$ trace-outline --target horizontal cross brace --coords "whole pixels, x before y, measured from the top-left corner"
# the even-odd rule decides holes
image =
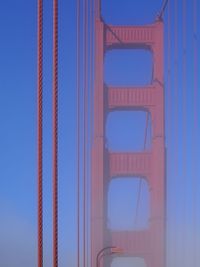
[[[146,177],[150,174],[151,170],[151,153],[149,152],[140,152],[138,153],[109,153],[109,163],[110,163],[109,167],[110,173],[110,177],[121,176],[127,176],[125,175],[132,176],[139,176]]]

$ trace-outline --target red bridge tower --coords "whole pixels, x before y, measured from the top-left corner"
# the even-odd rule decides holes
[[[91,188],[92,192],[91,200],[92,204],[91,211],[91,267],[96,267],[96,258],[99,251],[103,248],[109,246],[116,246],[122,248],[124,252],[122,256],[140,257],[144,259],[147,267],[165,267],[165,160],[165,143],[164,120],[163,60],[163,22],[159,19],[152,24],[143,26],[114,26],[105,24],[101,18],[100,12],[96,12],[95,23],[95,72],[94,105],[94,136],[92,148],[92,184]],[[138,176],[146,179],[148,183],[150,192],[150,220],[148,229],[139,231],[110,231],[107,227],[107,210],[106,212],[108,186],[111,180],[118,176]],[[153,131],[152,136],[152,146],[151,151],[114,153],[107,150],[105,146],[105,125],[108,111],[119,109],[140,110],[146,110],[151,114]],[[126,49],[131,47],[149,49],[153,54],[153,82],[145,87],[113,87],[108,85],[104,86],[104,55],[108,49]],[[100,265],[103,266],[103,258]]]

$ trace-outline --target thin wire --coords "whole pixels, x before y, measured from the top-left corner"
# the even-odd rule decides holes
[[[186,185],[186,171],[187,173],[186,164],[186,156],[187,152],[186,141],[186,130],[185,125],[187,116],[186,111],[186,100],[187,84],[186,86],[187,81],[186,77],[187,73],[186,44],[187,44],[186,37],[186,19],[187,21],[186,14],[186,0],[183,0],[183,19],[182,23],[183,33],[183,42],[182,40],[183,46],[183,62],[182,66],[183,70],[183,76],[182,97],[183,104],[182,111],[182,125],[183,123],[182,144],[183,153],[182,158],[183,156],[182,163],[182,169],[183,173],[182,186],[183,202],[182,200],[183,218],[183,230],[182,239],[183,237],[182,244],[183,248],[182,255],[183,255],[182,259],[184,259],[185,256],[186,258],[186,242],[187,244],[186,235]]]
[[[168,82],[168,121],[169,121],[168,125],[168,129],[171,125],[170,122],[172,117],[171,106],[171,97],[172,99],[171,92],[171,61],[171,29],[171,16],[170,7],[170,3],[169,1],[168,8],[168,36],[167,41],[168,41],[167,45],[168,51]],[[171,132],[169,129],[169,131],[168,131],[170,135]]]
[[[91,135],[92,139],[91,141],[93,146],[94,138],[94,123],[95,117],[94,113],[95,107],[95,86],[94,78],[96,58],[95,51],[97,31],[96,26],[96,22],[99,17],[97,10],[98,3],[96,2],[99,0],[90,0],[93,1],[93,8],[94,12],[93,13],[93,38],[95,38],[91,41],[93,41],[92,47],[93,47],[92,51],[93,53],[92,72],[92,83],[93,87],[92,94],[92,100],[91,104],[92,106],[91,110],[92,110],[91,118],[92,122],[91,129]],[[90,245],[91,246],[90,249],[91,253],[90,254],[90,266],[92,267],[93,257],[94,257],[93,252],[94,248],[92,246],[92,230],[90,232],[91,237],[90,240],[91,240]],[[92,223],[93,218],[92,217],[92,207],[93,203],[91,201],[90,209],[91,213],[90,214],[90,222]],[[92,191],[90,195],[92,201]],[[92,189],[92,185],[91,186],[91,191]],[[92,158],[91,161],[92,163]],[[92,151],[92,147],[91,150]],[[92,154],[92,152],[90,153]],[[92,184],[92,180],[91,183]],[[91,227],[92,228],[92,224]]]
[[[193,6],[194,11],[192,12],[194,13],[193,18],[193,40],[194,58],[194,101],[194,110],[195,118],[194,116],[195,122],[195,126],[199,125],[198,124],[198,88],[197,86],[198,82],[198,54],[197,37],[197,0],[192,0],[194,1]]]
[[[89,108],[89,120],[88,124],[89,130],[88,140],[89,138],[88,147],[88,152],[89,150],[88,157],[88,170],[92,169],[90,168],[91,156],[91,152],[92,132],[92,103],[93,95],[92,91],[93,87],[93,21],[93,0],[90,0],[89,3],[90,7],[89,20],[89,59],[90,63],[89,64],[89,90],[88,94]],[[90,171],[88,171],[88,181],[87,208],[87,224],[86,222],[87,228],[87,259],[86,266],[90,266],[89,260],[90,258],[90,234],[89,236],[90,230],[90,223],[89,219],[90,215],[90,193],[91,187],[90,189],[91,181],[91,175]]]
[[[178,179],[178,135],[177,137],[178,124],[179,120],[178,119],[178,4],[177,0],[174,0],[174,47],[174,58],[175,62],[174,69],[174,100],[175,100],[173,104],[174,104],[174,143],[175,145],[173,146],[174,150],[176,166],[175,164],[175,175]],[[175,255],[175,264],[178,265],[179,260],[177,256],[178,255],[177,250],[180,243],[180,240],[178,240],[178,233],[176,236],[177,238],[174,243],[175,245],[174,253]],[[176,226],[178,230],[178,220],[176,217]],[[178,201],[176,203],[180,204]],[[177,206],[174,208],[177,209]],[[176,182],[178,181],[173,181]]]
[[[168,121],[167,126],[168,131],[167,134],[168,140],[167,142],[169,146],[168,147],[168,151],[171,151],[170,146],[172,138],[172,101],[171,82],[171,5],[169,0],[168,9],[168,14],[167,18],[168,30],[167,47],[168,53],[167,51],[168,58],[167,63],[168,61],[168,65],[167,84],[168,93],[167,96],[168,97],[167,106]],[[170,231],[169,230],[168,237],[169,243],[172,241],[171,236],[172,236]],[[170,249],[170,253],[174,250],[171,244]],[[171,174],[170,173],[171,170],[167,170],[167,173]],[[169,257],[170,259],[171,261],[171,257]],[[170,175],[169,176],[170,178]]]
[[[77,102],[76,106],[77,112],[77,134],[76,138],[77,144],[76,146],[77,150],[76,154],[77,160],[77,266],[80,267],[80,0],[77,0],[77,12],[76,16],[77,22],[77,27],[76,54],[77,63],[76,64],[76,86]]]
[[[163,0],[163,2],[161,10],[158,15],[158,19],[162,19],[164,13],[166,8],[169,1],[167,0]]]
[[[84,90],[83,94],[84,100],[84,115],[83,113],[84,118],[84,122],[83,128],[84,126],[83,132],[84,130],[83,137],[83,267],[87,266],[86,265],[86,229],[87,231],[86,224],[86,207],[87,183],[87,156],[88,126],[88,0],[85,0],[84,3],[84,55]]]
[[[196,134],[194,135],[198,130],[198,79],[198,56],[197,35],[197,0],[193,0],[193,45],[194,55],[193,53],[194,59],[194,77],[193,75],[194,83],[194,117],[193,140],[195,140],[197,136]],[[197,190],[198,186],[197,181],[197,175],[194,174],[193,177],[193,206],[193,243],[194,257],[193,255],[194,262],[193,267],[197,267],[197,216]],[[194,158],[194,165],[197,171],[198,160],[197,162],[197,157],[195,157],[196,149],[196,148],[193,144],[194,150],[193,148]],[[197,143],[193,141],[195,145]]]
[[[38,267],[42,267],[43,265],[43,2],[42,0],[38,0],[38,42],[37,46],[38,50],[37,55],[37,138],[38,146],[37,150],[38,156],[38,212]]]
[[[136,229],[138,218],[139,208],[141,196],[142,184],[142,178],[139,178],[139,183],[137,196],[136,207],[135,217],[134,226]],[[145,133],[144,140],[144,144],[143,149],[145,150],[146,148],[147,138],[148,128],[149,118],[149,114],[147,111],[146,118]]]
[[[92,104],[93,96],[93,22],[94,24],[93,17],[93,0],[90,0],[90,16],[89,35],[89,43],[90,48],[89,52],[90,66],[90,71],[89,78],[90,80],[89,85],[90,83],[89,90],[89,95],[90,107],[89,105],[90,115],[89,119],[90,131],[89,136],[90,142],[91,144],[92,136],[92,124],[93,118],[92,120],[93,108]]]
[[[53,0],[53,265],[54,267],[58,267],[58,0]]]

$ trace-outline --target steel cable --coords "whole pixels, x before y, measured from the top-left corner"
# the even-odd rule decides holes
[[[77,7],[76,20],[77,26],[76,24],[77,30],[76,28],[77,33],[76,48],[76,88],[77,99],[76,108],[77,123],[76,144],[77,142],[76,146],[77,152],[76,150],[77,166],[77,266],[79,267],[80,265],[80,0],[77,0]]]
[[[53,0],[53,265],[54,267],[58,267],[58,0]]]
[[[88,161],[87,160],[87,153],[88,133],[88,0],[84,0],[84,52],[84,77],[83,75],[84,81],[83,80],[84,86],[83,85],[84,90],[83,95],[84,101],[84,109],[83,120],[84,118],[83,125],[84,129],[83,130],[83,267],[87,266],[86,265],[86,237],[87,239],[86,230],[86,205],[87,185],[87,169],[88,171],[87,165]]]
[[[168,128],[167,135],[167,143],[169,146],[167,152],[169,153],[171,150],[170,146],[172,138],[172,99],[171,82],[172,78],[171,80],[171,7],[170,0],[168,5],[167,24],[168,29],[167,34],[167,62],[168,66],[167,73],[167,130]],[[173,234],[172,236],[171,232],[168,232],[168,238],[169,242],[171,242]],[[167,215],[167,220],[170,226],[172,221],[171,218],[168,221],[168,214],[165,215]],[[170,180],[169,182],[167,178],[166,186],[167,188],[169,183],[170,185]],[[174,250],[172,248],[172,246],[170,246],[170,252],[171,254]],[[167,168],[167,173],[171,174],[170,173],[170,172]],[[167,209],[166,208],[166,213],[167,213]]]
[[[187,162],[186,157],[187,153],[186,140],[186,129],[185,127],[187,115],[187,111],[186,107],[187,103],[186,101],[187,97],[186,95],[187,93],[187,67],[186,48],[187,44],[186,35],[186,21],[187,11],[186,0],[183,0],[183,12],[182,16],[183,18],[182,22],[183,34],[183,38],[182,42],[183,46],[183,59],[182,68],[183,74],[182,78],[183,83],[182,88],[182,132],[183,130],[182,137],[182,146],[183,150],[182,159],[182,173],[183,177],[182,182],[182,194],[183,199],[182,203],[182,207],[183,215],[182,213],[183,225],[183,232],[182,237],[183,239],[181,243],[182,243],[182,247],[183,251],[182,252],[183,258],[186,257],[186,244],[187,240],[186,235],[187,231],[186,226],[186,198],[187,194],[186,187],[186,179],[187,170],[186,166]]]
[[[194,83],[194,117],[195,125],[197,128],[198,122],[198,86],[198,54],[197,37],[197,0],[192,0],[194,1],[193,4],[193,45],[194,55],[193,53],[194,59],[194,77],[193,75]]]
[[[93,122],[92,124],[93,118],[93,59],[93,29],[94,19],[93,14],[94,4],[93,0],[89,0],[90,5],[89,22],[89,71],[89,93],[88,91],[89,97],[88,95],[89,103],[89,133],[88,137],[89,141],[88,147],[89,151],[89,160],[87,161],[91,162],[91,146],[93,138]],[[87,229],[88,235],[90,232],[90,220],[89,222],[90,214],[90,200],[91,178],[91,174],[88,170],[88,192],[87,197],[88,195],[87,206],[88,211],[87,218]],[[88,260],[86,266],[90,266],[89,260],[90,256],[90,235],[88,236],[87,249],[88,253],[87,254],[87,258]],[[90,164],[89,164],[88,165],[89,171],[91,166]]]
[[[198,120],[198,56],[197,35],[197,0],[193,0],[193,51],[194,69],[194,73],[193,77],[194,83],[194,117],[193,138],[193,143],[194,141],[193,148],[194,158],[193,160],[195,165],[195,170],[193,178],[193,185],[192,183],[193,188],[192,195],[193,195],[192,199],[193,205],[193,243],[194,257],[193,266],[195,267],[199,266],[197,264],[197,254],[198,256],[197,249],[197,219],[197,190],[198,186],[197,181],[197,174],[196,176],[198,165],[198,161],[196,153],[199,150],[197,150],[195,145],[197,141],[196,139],[198,135],[198,127],[199,129]]]
[[[174,143],[173,150],[176,164],[174,167],[174,174],[176,178],[174,181],[176,183],[181,181],[178,177],[179,173],[178,172],[179,168],[178,145],[178,127],[179,123],[178,114],[178,72],[179,69],[178,62],[178,9],[178,0],[174,0],[174,100],[173,104],[174,108],[174,125],[173,129],[174,133]],[[174,243],[175,244],[174,255],[175,255],[174,260],[174,261],[177,266],[179,261],[178,254],[178,250],[180,242],[180,240],[178,240],[178,229],[180,230],[178,226],[178,213],[177,215],[176,213],[175,224],[174,224],[177,228],[176,235],[176,239]],[[180,205],[180,202],[179,197],[178,199],[179,201],[176,201],[175,206],[174,208],[177,209],[177,203]],[[174,231],[176,230],[175,228]],[[177,214],[177,210],[176,211]]]
[[[138,216],[139,212],[139,208],[141,196],[142,186],[142,178],[139,178],[139,181],[138,190],[136,204],[136,211],[135,213],[134,228],[138,227],[137,226]],[[147,111],[146,120],[145,130],[144,143],[143,147],[144,151],[146,148],[147,138],[148,130],[149,118],[149,114]]]
[[[162,19],[164,13],[166,8],[169,1],[167,0],[163,0],[162,6],[160,12],[158,14],[158,19]]]
[[[38,0],[38,39],[37,50],[38,48],[37,57],[37,136],[38,150],[37,148],[38,158],[38,194],[38,267],[42,267],[43,265],[43,2],[42,0]]]

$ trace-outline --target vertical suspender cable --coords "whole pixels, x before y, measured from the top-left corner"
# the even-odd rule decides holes
[[[87,135],[86,133],[87,139],[87,144],[86,148],[87,152],[87,160],[86,164],[87,168],[86,173],[87,173],[86,180],[87,189],[86,194],[86,261],[85,265],[89,267],[89,251],[90,253],[89,244],[89,234],[90,230],[89,215],[89,204],[90,196],[89,198],[90,192],[90,162],[91,158],[90,156],[90,152],[91,146],[90,148],[91,140],[91,100],[92,80],[92,68],[91,70],[92,64],[92,15],[93,5],[92,0],[88,0],[88,12],[87,16],[88,20],[87,24],[88,26],[88,34],[87,38],[88,42],[87,48],[88,46],[88,57],[87,55],[88,61],[88,86],[87,93],[88,91],[87,102],[87,112],[86,110],[87,118]]]
[[[83,137],[83,267],[87,266],[86,265],[86,194],[87,186],[86,188],[87,172],[87,155],[87,146],[88,136],[87,138],[88,132],[88,81],[88,0],[85,0],[84,3],[84,91],[83,95],[84,99],[84,115],[83,113],[84,118],[83,127],[84,127],[83,132],[84,130]]]
[[[197,37],[197,0],[193,0],[193,41],[194,59],[194,95],[194,101],[195,99],[194,106],[194,115],[195,125],[197,128],[198,120],[198,109],[197,111],[198,105],[198,87],[197,89],[198,81],[198,54]]]
[[[174,100],[173,104],[174,110],[174,126],[173,124],[174,132],[174,142],[175,146],[173,146],[175,150],[174,150],[176,166],[175,164],[174,168],[174,174],[176,178],[175,183],[179,182],[178,181],[177,176],[178,178],[178,138],[177,134],[179,122],[178,124],[178,0],[174,0],[174,62],[175,60],[174,69]],[[177,265],[179,261],[178,256],[178,247],[180,243],[180,240],[178,240],[178,235],[177,233],[176,235],[176,239],[174,243],[175,244],[174,253],[174,264]],[[175,227],[178,227],[178,219],[176,216],[176,222]],[[175,230],[176,234],[178,229],[173,229]],[[175,209],[177,209],[177,205],[176,204]],[[179,201],[175,201],[178,202],[179,205]]]
[[[94,22],[93,11],[94,6],[93,4],[93,0],[90,0],[90,23],[89,30],[90,28],[89,40],[90,48],[89,52],[90,52],[89,56],[90,62],[90,76],[89,74],[90,80],[89,94],[90,98],[90,119],[89,117],[90,123],[90,138],[92,138],[92,120],[93,122],[92,116],[93,112],[92,111],[93,107],[92,106],[93,94],[92,90],[93,92],[93,35],[94,31],[93,26]]]
[[[167,141],[168,147],[170,146],[172,138],[171,139],[172,125],[172,101],[171,82],[171,3],[169,0],[168,7],[167,24],[168,30],[167,37],[167,62],[168,66],[167,75],[167,116],[167,130],[168,128],[167,135]],[[173,236],[170,231],[168,234],[168,238],[170,245],[172,241],[171,237]],[[172,258],[171,254],[174,250],[171,244],[170,249],[170,258]],[[170,173],[170,169],[169,171],[167,167],[167,173]],[[169,220],[170,222],[170,230],[171,228],[171,220]],[[168,178],[166,184],[168,184],[169,183]],[[170,177],[169,175],[167,178]],[[171,147],[170,150],[171,152]]]
[[[182,122],[183,126],[182,131],[183,129],[182,140],[182,146],[183,150],[182,161],[182,173],[183,177],[182,182],[182,192],[183,196],[182,207],[183,213],[182,217],[183,221],[183,233],[182,238],[183,238],[182,242],[183,250],[182,252],[183,258],[186,257],[186,242],[187,244],[186,235],[186,185],[186,176],[187,172],[186,163],[187,148],[186,143],[186,127],[185,127],[187,115],[186,112],[186,106],[187,82],[187,78],[186,67],[187,69],[186,63],[187,65],[186,58],[186,7],[186,0],[183,0],[183,13],[182,17],[183,17],[182,23],[183,33],[183,42],[182,40],[183,46],[183,61],[182,66],[183,70],[182,87]]]
[[[77,131],[76,142],[77,142],[76,146],[77,152],[76,151],[77,163],[77,267],[80,267],[80,0],[77,0],[77,7],[76,20],[77,26],[76,24],[77,30],[76,50],[76,61],[77,59],[76,66],[76,87],[77,101],[76,106],[77,126]]]
[[[56,267],[58,266],[58,0],[53,0],[53,266]]]
[[[171,9],[170,11],[171,5],[169,0],[168,7],[168,15],[167,19],[168,23],[168,32],[167,45],[168,53],[167,51],[168,56],[168,60],[167,58],[168,64],[168,73],[167,77],[168,87],[168,95],[167,93],[168,99],[168,103],[167,107],[168,115],[168,133],[171,134],[171,120],[172,116],[171,109],[172,111],[171,106],[172,102],[171,101],[172,96],[171,95]],[[169,136],[168,137],[169,139]]]
[[[37,151],[38,155],[37,154],[38,160],[38,267],[42,267],[43,265],[43,151],[43,147],[42,143],[43,141],[42,137],[43,131],[43,0],[38,0],[38,41],[37,64],[37,125],[37,131],[38,147]]]
[[[192,203],[193,205],[193,215],[192,213],[193,221],[193,245],[194,257],[193,255],[194,261],[192,263],[194,267],[197,267],[197,232],[198,234],[197,227],[197,190],[198,186],[197,181],[197,177],[196,173],[198,168],[197,165],[198,163],[196,154],[197,150],[195,145],[197,140],[194,140],[197,138],[198,134],[198,82],[198,57],[197,36],[197,0],[193,0],[193,46],[194,74],[193,78],[194,80],[194,117],[193,138],[193,158],[195,171],[193,175],[193,185],[192,183],[193,191]]]
[[[95,16],[96,18],[100,18],[101,16],[101,0],[94,0],[95,2]]]
[[[90,59],[89,67],[90,65],[89,72],[89,99],[89,138],[89,162],[91,162],[91,147],[93,136],[93,123],[92,125],[93,117],[93,26],[94,22],[93,11],[94,4],[93,6],[93,0],[90,0],[90,11],[89,22],[90,20],[89,29],[90,29],[89,34],[89,48],[90,46],[89,53],[89,61]],[[89,177],[88,182],[88,201],[87,205],[88,209],[87,219],[88,217],[87,228],[88,229],[87,231],[89,235],[90,229],[90,223],[89,218],[90,212],[90,198],[91,178],[91,174],[89,171],[88,174],[89,172],[88,179]],[[90,250],[91,246],[90,241],[90,236],[88,236],[88,243],[87,245],[88,253],[87,255],[88,261],[86,266],[90,266],[89,260],[90,258]],[[91,165],[89,163],[89,170],[91,169]]]

